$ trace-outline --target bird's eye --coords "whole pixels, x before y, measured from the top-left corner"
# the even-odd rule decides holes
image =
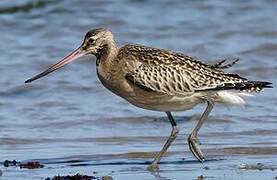
[[[93,44],[95,40],[93,38],[89,38],[88,41],[88,43],[92,44],[92,42]]]

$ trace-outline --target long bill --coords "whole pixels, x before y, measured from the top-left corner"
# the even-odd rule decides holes
[[[61,68],[67,64],[85,55],[85,54],[81,49],[81,47],[78,48],[69,54],[63,59],[57,63],[53,65],[46,70],[39,74],[25,81],[25,83],[29,83],[44,76],[45,76],[54,71]]]

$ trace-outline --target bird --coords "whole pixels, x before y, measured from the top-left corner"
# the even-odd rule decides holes
[[[152,170],[158,170],[160,161],[179,133],[179,129],[171,112],[185,111],[193,108],[197,105],[207,103],[206,107],[195,127],[189,135],[187,140],[189,149],[198,161],[205,162],[205,157],[200,147],[198,136],[198,132],[209,115],[215,104],[236,105],[240,105],[245,104],[244,96],[249,96],[266,88],[273,88],[272,83],[264,81],[253,81],[234,73],[225,73],[224,69],[231,67],[238,62],[238,59],[226,64],[226,58],[214,64],[206,63],[199,59],[185,54],[163,49],[136,44],[127,44],[122,47],[118,47],[113,34],[109,29],[105,28],[90,29],[86,34],[82,43],[77,49],[70,53],[63,59],[50,67],[41,73],[25,81],[25,83],[29,83],[61,68],[71,62],[76,60],[85,55],[94,55],[96,58],[96,65],[97,75],[102,84],[113,93],[123,98],[133,105],[144,109],[161,112],[165,112],[172,128],[169,136],[161,150],[155,155],[154,159],[147,169]]]

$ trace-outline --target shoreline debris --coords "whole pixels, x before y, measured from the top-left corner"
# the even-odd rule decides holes
[[[35,169],[42,168],[45,166],[41,164],[37,161],[31,161],[24,163],[19,162],[21,161],[11,160],[13,161],[7,160],[5,160],[3,164],[5,168],[6,167],[13,166],[22,168],[31,169]]]

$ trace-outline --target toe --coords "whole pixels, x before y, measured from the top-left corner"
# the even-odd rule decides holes
[[[197,142],[197,139],[195,138],[191,138],[191,136],[188,138],[188,142],[189,148],[193,155],[201,162],[203,162],[205,159],[203,154]]]

